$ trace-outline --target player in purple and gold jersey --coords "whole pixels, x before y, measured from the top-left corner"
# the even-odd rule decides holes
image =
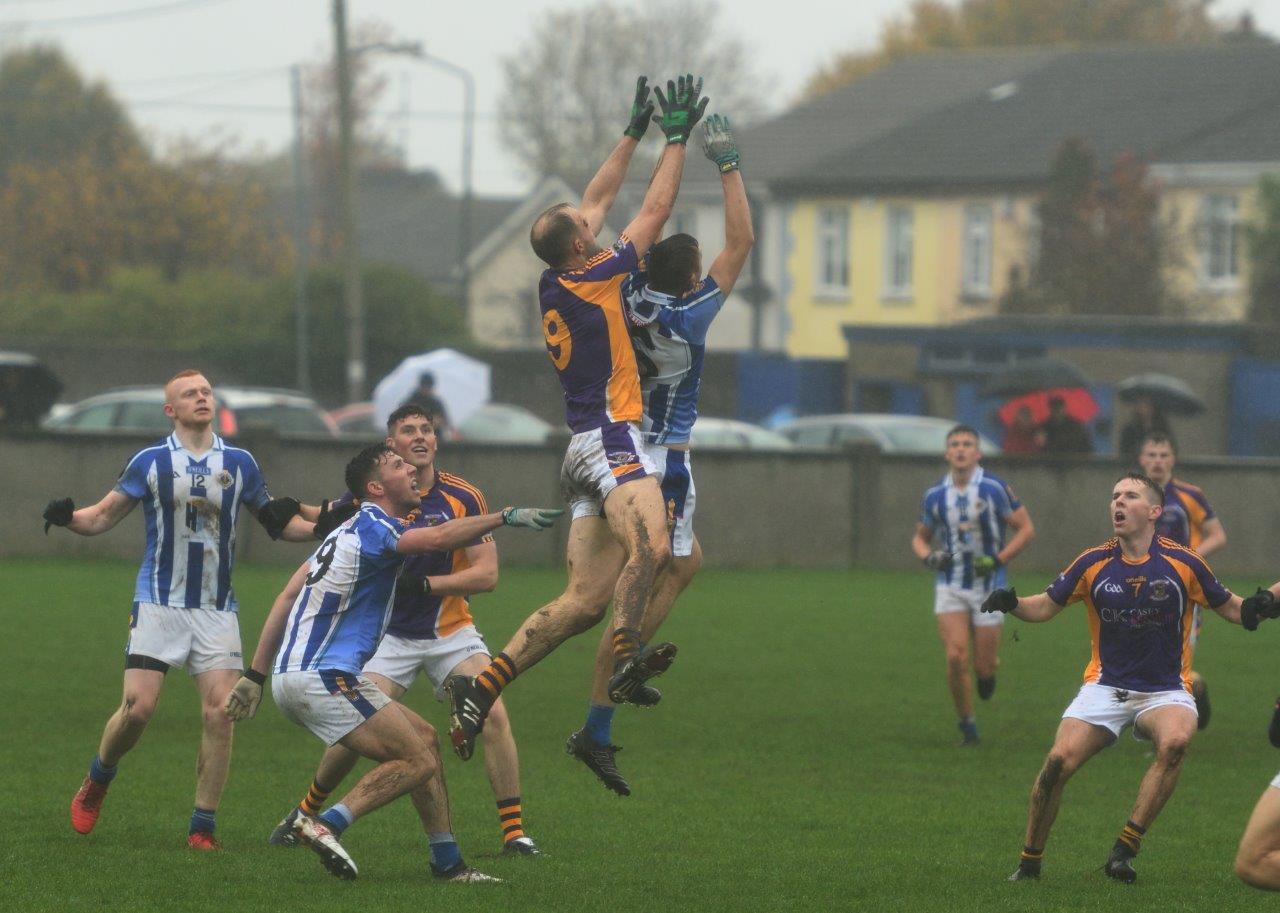
[[[1135,738],[1154,741],[1155,758],[1140,784],[1137,800],[1104,868],[1109,877],[1128,883],[1137,879],[1132,864],[1146,832],[1173,791],[1188,744],[1196,730],[1196,708],[1190,692],[1190,641],[1194,603],[1206,604],[1229,622],[1241,624],[1242,599],[1224,587],[1197,553],[1155,533],[1165,496],[1159,486],[1145,475],[1130,472],[1114,485],[1110,503],[1115,538],[1082,553],[1042,594],[1018,599],[1013,589],[995,589],[984,603],[982,611],[1011,613],[1028,622],[1048,621],[1073,602],[1084,601],[1093,649],[1081,689],[1064,713],[1054,743],[1032,789],[1024,849],[1011,881],[1039,878],[1043,851],[1067,781],[1087,760],[1115,741],[1125,726],[1133,725]]]
[[[452,741],[460,758],[469,758],[487,715],[503,688],[570,637],[595,625],[613,599],[615,672],[609,687],[611,700],[625,702],[647,678],[665,671],[676,654],[675,645],[664,643],[641,649],[640,632],[645,607],[656,578],[671,560],[666,511],[656,472],[642,445],[640,423],[644,412],[639,376],[624,309],[623,286],[658,237],[674,205],[684,165],[687,137],[704,112],[708,100],[701,97],[702,81],[688,76],[655,91],[662,113],[652,118],[663,130],[667,142],[638,214],[612,246],[604,250],[595,242],[653,110],[645,77],[638,79],[631,121],[617,146],[587,187],[580,207],[560,203],[539,215],[530,232],[533,249],[548,266],[539,283],[539,301],[548,353],[558,374],[565,397],[567,422],[572,433],[561,474],[561,485],[573,513],[567,549],[569,580],[564,594],[529,617],[498,656],[477,677],[452,676],[445,684],[450,693]]]
[[[1194,550],[1205,557],[1224,546],[1227,539],[1224,527],[1201,489],[1173,476],[1176,460],[1176,446],[1167,434],[1156,432],[1148,435],[1142,443],[1138,459],[1142,471],[1163,488],[1165,494],[1164,509],[1157,523],[1157,533]],[[1194,670],[1190,673],[1192,691],[1198,710],[1198,726],[1201,730],[1209,724],[1210,706],[1207,687],[1201,675]],[[1194,652],[1203,623],[1202,608],[1196,604],[1190,645]]]

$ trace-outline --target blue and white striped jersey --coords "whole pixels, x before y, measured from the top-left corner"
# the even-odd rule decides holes
[[[985,580],[974,574],[973,559],[977,555],[994,556],[1004,547],[1008,517],[1020,508],[1021,504],[1009,485],[978,467],[965,487],[957,487],[950,472],[939,484],[927,490],[923,499],[920,522],[942,538],[941,548],[953,555],[954,563],[950,571],[938,573],[938,582],[965,589],[986,591],[1006,585],[1006,570],[1001,566]]]
[[[716,282],[708,276],[690,293],[680,297],[664,294],[648,287],[646,273],[638,272],[631,275],[623,286],[624,300],[632,328],[632,340],[640,375],[643,404],[642,430],[651,442],[665,444],[687,443],[697,415],[697,406],[707,331],[723,305],[725,298]]]
[[[273,664],[274,673],[330,669],[359,674],[380,643],[391,617],[397,573],[405,557],[395,550],[404,525],[373,504],[364,504],[358,513],[331,533],[312,556],[308,575],[287,619],[283,642]]]
[[[257,510],[271,499],[256,461],[248,451],[229,446],[215,434],[211,449],[199,458],[182,447],[174,434],[165,440],[139,451],[129,460],[114,489],[143,504],[146,533],[146,552],[137,579],[134,600],[176,608],[195,608],[237,611],[237,604],[231,585],[236,523],[241,503]]]

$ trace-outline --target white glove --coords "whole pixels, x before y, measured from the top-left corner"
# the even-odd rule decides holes
[[[505,525],[538,530],[543,530],[553,526],[557,518],[564,513],[564,509],[528,508],[519,508],[509,507],[502,510],[502,517]]]
[[[254,717],[262,698],[265,676],[250,668],[238,681],[229,694],[224,705],[224,712],[228,719],[234,722]]]

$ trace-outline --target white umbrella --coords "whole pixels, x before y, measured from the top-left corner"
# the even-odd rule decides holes
[[[429,373],[434,376],[434,392],[443,402],[447,410],[449,421],[454,428],[490,400],[490,368],[488,364],[448,348],[444,348],[406,358],[375,386],[373,397],[376,421],[379,426],[383,425],[394,410],[407,400],[417,387],[422,374]]]

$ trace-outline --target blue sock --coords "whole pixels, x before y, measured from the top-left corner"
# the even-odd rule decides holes
[[[117,773],[117,766],[108,767],[102,764],[98,756],[96,754],[91,762],[89,770],[89,778],[95,782],[104,786],[109,784],[113,780]]]
[[[458,845],[451,832],[441,832],[429,834],[429,842],[432,866],[438,871],[447,871],[461,862],[462,858]]]
[[[194,834],[198,832],[214,832],[216,824],[215,819],[215,810],[198,808],[200,807],[195,807],[190,820],[189,830],[189,834]]]
[[[340,838],[345,830],[354,822],[354,818],[348,807],[341,803],[337,803],[326,810],[318,816],[319,820],[325,823],[335,835]]]
[[[590,739],[598,745],[609,745],[611,741],[611,725],[615,709],[614,705],[602,705],[590,702],[585,728]]]

